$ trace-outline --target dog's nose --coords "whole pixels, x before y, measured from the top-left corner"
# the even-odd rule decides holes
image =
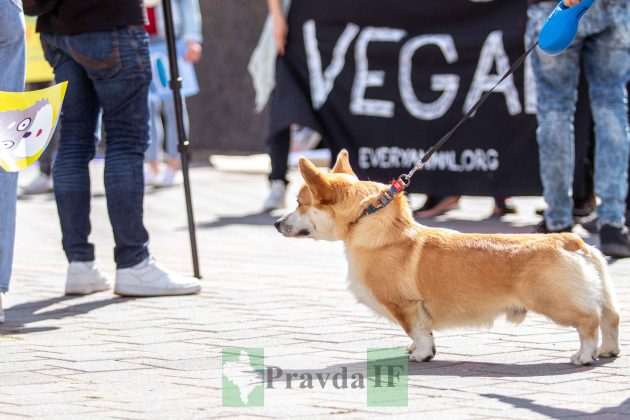
[[[274,225],[277,230],[280,231],[280,227],[281,221],[279,220],[275,222]]]

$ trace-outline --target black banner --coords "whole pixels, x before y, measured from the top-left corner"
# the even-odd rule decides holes
[[[289,36],[286,54],[278,63],[276,88],[271,117],[272,135],[294,122],[319,130],[334,154],[343,147],[349,149],[353,166],[361,178],[386,182],[408,171],[430,146],[448,132],[474,103],[497,82],[515,60],[524,53],[524,36],[526,20],[526,1],[414,0],[293,0],[289,17]],[[487,195],[535,195],[541,192],[535,131],[535,91],[531,74],[523,67],[500,85],[474,117],[466,122],[413,180],[409,190],[423,193]],[[587,137],[588,123],[578,129],[580,139]]]

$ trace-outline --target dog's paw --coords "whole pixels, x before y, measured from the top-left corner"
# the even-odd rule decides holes
[[[603,346],[601,346],[598,351],[598,354],[600,358],[611,358],[619,356],[620,352],[620,351],[619,347],[610,348]]]
[[[579,351],[573,355],[570,360],[571,364],[578,365],[593,365],[596,361],[596,354],[591,352],[583,352]]]
[[[413,353],[417,348],[415,342],[411,341],[410,344],[407,345],[405,350],[406,350],[407,353]]]
[[[416,349],[410,354],[409,359],[411,361],[423,362],[427,362],[433,359],[436,353],[436,349],[433,345],[431,349]]]

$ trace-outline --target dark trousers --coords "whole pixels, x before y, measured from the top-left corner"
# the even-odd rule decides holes
[[[271,172],[268,178],[270,181],[279,180],[283,180],[287,185],[288,181],[286,175],[288,171],[288,160],[291,136],[291,132],[290,127],[288,127],[277,134],[269,139],[267,143],[267,149],[271,162]]]

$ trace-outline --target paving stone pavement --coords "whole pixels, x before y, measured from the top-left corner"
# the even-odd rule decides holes
[[[267,191],[264,175],[223,172],[201,167],[192,170],[193,191],[204,291],[197,296],[142,299],[125,299],[106,292],[84,297],[63,297],[66,262],[62,252],[55,205],[51,196],[20,199],[18,206],[18,230],[12,291],[5,297],[7,322],[0,326],[0,417],[93,418],[213,418],[320,417],[367,418],[384,416],[442,418],[630,418],[630,348],[630,261],[611,262],[610,266],[622,313],[621,337],[623,357],[599,362],[593,367],[573,367],[567,361],[578,346],[577,333],[533,314],[518,328],[500,321],[491,330],[467,329],[436,332],[438,354],[432,363],[409,363],[407,407],[368,407],[365,389],[337,389],[331,386],[287,389],[283,381],[264,391],[264,407],[246,408],[222,406],[222,352],[225,347],[264,348],[265,365],[279,367],[286,374],[334,375],[342,370],[366,375],[366,349],[403,347],[408,341],[401,329],[375,317],[368,309],[357,304],[345,288],[345,262],[341,244],[282,238],[272,226],[273,216],[257,213]],[[182,189],[147,190],[145,208],[153,255],[163,264],[180,273],[192,273]],[[498,220],[489,218],[491,199],[465,197],[460,208],[430,224],[473,232],[528,232],[537,220],[533,209],[542,203],[539,198],[517,198],[519,214]],[[113,277],[112,238],[102,189],[102,164],[93,165],[92,241],[96,244],[98,265]],[[32,171],[23,175],[23,182],[33,175]]]

